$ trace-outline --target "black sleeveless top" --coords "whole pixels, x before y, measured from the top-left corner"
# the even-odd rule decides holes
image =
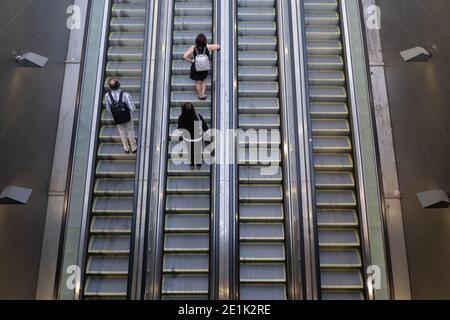
[[[196,70],[195,63],[193,63],[191,67],[190,78],[195,81],[201,81],[205,80],[208,76],[209,72],[207,71],[197,72]],[[210,57],[210,53],[207,47],[197,47],[197,45],[194,49],[193,56],[194,54],[194,59],[200,54],[205,54],[209,57]]]

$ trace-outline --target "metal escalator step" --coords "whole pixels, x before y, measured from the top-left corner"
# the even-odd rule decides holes
[[[195,274],[191,275],[187,274],[178,274],[172,275],[164,275],[162,281],[162,286],[161,291],[163,295],[207,295],[209,292],[209,280],[208,275]]]
[[[174,22],[174,26],[175,30],[211,30],[212,21],[212,17],[210,16],[175,16]]]
[[[200,169],[196,168],[191,168],[190,164],[178,164],[173,161],[174,160],[169,160],[168,170],[168,174],[171,176],[209,176],[211,171],[211,167],[207,165],[203,165]]]
[[[116,256],[118,257],[110,256],[93,256],[89,258],[87,266],[87,271],[86,271],[88,275],[120,275],[127,276],[129,268],[129,261],[128,257],[124,256]]]
[[[171,87],[173,91],[195,91],[196,89],[195,82],[190,79],[189,77],[183,76],[173,76],[172,79],[171,83]],[[206,78],[207,88],[211,90],[211,79],[209,76],[207,80]]]
[[[166,254],[164,258],[163,271],[165,273],[209,273],[209,254]]]
[[[352,143],[349,137],[340,136],[334,137],[330,137],[321,136],[317,137],[314,137],[313,140],[314,151],[322,153],[335,153],[352,152]]]
[[[269,66],[276,67],[278,60],[278,55],[276,51],[238,51],[238,62],[239,66]]]
[[[263,146],[269,148],[280,148],[281,142],[281,134],[278,128],[276,129],[262,129],[257,128],[253,129],[243,130],[238,133],[238,139],[240,147],[246,146],[255,147],[259,146]]]
[[[108,60],[113,61],[128,61],[141,62],[142,64],[143,58],[143,48],[141,47],[133,47],[115,46],[111,46],[108,51]]]
[[[263,183],[270,184],[281,184],[283,180],[282,171],[280,167],[275,174],[271,175],[264,175],[263,167],[251,166],[253,167],[243,166],[239,167],[239,179],[240,183],[248,184],[252,183],[253,184],[259,184]]]
[[[358,247],[360,244],[359,234],[358,234],[357,230],[345,229],[319,229],[318,235],[319,237],[319,243],[321,247],[340,247],[344,248],[349,247]]]
[[[308,40],[307,43],[307,51],[308,55],[341,55],[342,53],[343,47],[341,42],[340,41],[332,40]]]
[[[136,162],[133,160],[114,161],[110,160],[102,160],[98,162],[96,172],[96,176],[105,178],[110,177],[114,177],[133,178],[135,175],[136,166]]]
[[[321,40],[333,40],[340,39],[341,34],[341,30],[338,26],[318,25],[313,25],[308,27],[307,27],[306,31],[307,39],[312,40],[310,39]]]
[[[350,154],[316,154],[314,158],[314,165],[316,170],[325,171],[336,171],[353,170],[353,160]]]
[[[123,235],[131,234],[132,220],[131,216],[127,217],[117,216],[104,216],[98,217],[93,217],[93,218],[90,230],[90,234],[125,234]]]
[[[312,86],[344,86],[346,83],[346,79],[344,74],[342,71],[332,70],[310,70],[309,75],[309,84]]]
[[[272,263],[268,264],[256,263],[240,263],[240,275],[241,283],[285,283],[287,278],[286,274],[285,265],[282,263]]]
[[[353,290],[355,291],[346,290],[348,291],[340,290],[322,290],[322,300],[336,301],[353,300],[364,300],[364,295],[363,291],[359,291]]]
[[[240,262],[281,262],[285,261],[286,257],[285,252],[285,248],[283,243],[244,243],[246,242],[240,244]]]
[[[265,83],[257,82],[248,82],[240,81],[238,90],[240,98],[241,97],[278,97],[279,91],[279,87],[278,82],[263,82]]]
[[[146,7],[144,2],[127,3],[123,2],[115,2],[112,8],[112,12],[113,16],[118,17],[145,17],[146,11]]]
[[[211,180],[207,177],[194,177],[168,177],[167,182],[167,194],[209,194],[211,187]]]
[[[142,63],[131,61],[132,62],[125,61],[122,61],[118,62],[110,62],[107,64],[106,71],[107,76],[110,77],[124,76],[131,77],[140,75],[142,72]]]
[[[322,270],[321,274],[322,288],[325,289],[364,289],[364,281],[362,278],[361,273],[357,270],[328,270],[324,271]]]
[[[336,25],[339,23],[340,19],[339,15],[337,12],[329,11],[306,11],[305,14],[305,21],[307,25]]]
[[[355,185],[355,180],[352,172],[316,172],[315,177],[315,184],[317,189],[324,190],[328,189],[337,190],[354,189],[356,184]]]
[[[192,45],[192,44],[195,40],[198,34],[198,32],[194,30],[190,31],[191,30],[178,30],[174,32],[173,36],[173,40],[175,45]],[[205,30],[204,34],[206,35],[207,39],[212,39],[212,35],[211,32],[206,32]]]
[[[209,252],[209,234],[194,233],[196,234],[188,233],[184,234],[180,233],[173,234],[165,234],[165,242],[164,251],[167,253],[190,253]]]
[[[239,216],[240,221],[283,221],[284,217],[284,209],[283,204],[256,203],[240,203]]]
[[[241,81],[262,81],[260,82],[267,81],[278,81],[278,68],[271,66],[239,66],[238,71],[238,80]]]
[[[273,22],[240,22],[238,25],[238,32],[240,36],[275,36],[276,34],[276,24]]]
[[[210,107],[211,105],[211,92],[207,92],[208,97],[206,101],[202,101],[198,99],[196,92],[192,91],[173,91],[171,97],[171,106],[174,107],[181,107],[184,103],[188,102],[192,103],[195,107]]]
[[[275,51],[277,48],[277,38],[273,36],[240,36],[238,42],[238,50],[255,51]]]
[[[185,62],[184,62],[183,58],[184,54],[192,45],[193,44],[187,44],[183,45],[174,45],[172,51],[172,58],[175,63],[175,61],[179,62],[175,65],[173,63],[173,66],[183,66],[183,70],[184,69],[188,72],[190,71],[190,67],[189,63]],[[184,73],[185,78],[188,74],[188,73]]]
[[[209,232],[210,223],[210,219],[209,215],[201,214],[191,214],[189,215],[185,214],[167,214],[165,218],[165,231],[171,233],[180,232],[184,233],[188,232],[192,233],[197,232]]]
[[[308,11],[337,11],[338,9],[338,0],[306,0],[304,1],[305,9]]]
[[[117,128],[117,126],[108,126],[106,125],[101,127],[99,136],[99,140],[102,142],[121,142],[121,140],[119,132]],[[136,133],[138,130],[138,128],[135,128]]]
[[[276,114],[277,115],[263,114],[258,115],[256,114],[239,114],[239,127],[243,129],[278,129],[281,123],[280,116]]]
[[[341,249],[339,250],[320,250],[320,265],[322,269],[333,269],[356,268],[362,268],[362,261],[360,253],[357,249]]]
[[[311,103],[311,114],[313,119],[345,119],[349,116],[349,112],[348,107],[346,103]]]
[[[130,250],[130,244],[131,244],[129,236],[93,236],[90,241],[89,248],[89,254],[116,255],[124,255],[129,254]]]
[[[143,32],[111,32],[109,37],[109,41],[110,45],[115,46],[143,46],[145,41]]]
[[[213,7],[211,2],[207,1],[181,1],[175,3],[175,8],[174,15],[177,16],[212,16],[213,12]]]
[[[145,17],[116,17],[112,19],[111,18],[110,29],[111,31],[116,32],[136,32],[140,33],[140,32],[144,33],[145,31]]]
[[[358,216],[356,210],[349,209],[345,210],[330,209],[328,210],[317,210],[317,214],[318,226],[322,228],[350,227],[358,227]]]
[[[308,57],[308,66],[310,70],[343,70],[344,66],[344,63],[342,57],[338,55],[311,55],[309,56]]]
[[[270,148],[264,149],[266,148],[239,148],[239,165],[248,165],[269,166],[264,169],[264,174],[268,175],[272,175],[278,172],[279,167],[281,163],[281,152],[279,148],[274,149]]]
[[[280,300],[287,300],[287,295],[286,291],[285,284],[240,284],[240,294],[239,296],[240,300],[264,300],[268,301],[273,300],[275,301]]]
[[[93,277],[88,277],[85,288],[84,295],[88,297],[126,297],[127,293],[128,281],[128,277],[119,276],[111,277],[104,277],[97,276]]]
[[[239,110],[240,112],[248,114],[250,113],[257,114],[275,114],[279,113],[280,109],[279,100],[278,98],[239,98],[238,100]]]
[[[238,6],[241,7],[259,7],[257,8],[263,7],[274,8],[275,6],[275,0],[238,0]]]
[[[240,223],[240,227],[239,231],[240,235],[240,240],[250,242],[263,242],[280,241],[284,241],[284,227],[283,223]]]
[[[132,160],[136,159],[136,155],[131,153],[125,153],[123,149],[123,147],[121,143],[100,143],[98,150],[98,158],[102,160],[114,160],[118,159],[123,160]]]
[[[107,196],[132,196],[134,193],[134,179],[121,179],[104,178],[100,179],[97,179],[95,184],[94,191],[94,195]]]
[[[322,209],[332,209],[332,208],[336,209],[349,208],[353,209],[357,206],[356,197],[354,191],[316,191],[317,206]]]
[[[94,200],[92,212],[98,215],[101,214],[133,214],[133,197],[115,197],[117,198],[109,197],[95,197]]]
[[[238,10],[238,21],[267,21],[271,22],[275,21],[276,15],[276,11],[274,8],[266,7],[262,7],[258,8],[254,7],[239,7]]]
[[[240,184],[239,191],[240,201],[245,202],[261,202],[266,203],[279,202],[283,202],[283,190],[281,185],[250,185]]]
[[[166,212],[181,213],[210,213],[210,197],[205,195],[199,196],[182,196],[176,195],[178,196],[168,196],[166,202]]]
[[[312,131],[315,136],[330,136],[349,135],[351,130],[348,120],[344,119],[316,119],[312,121]]]
[[[310,86],[310,97],[311,101],[316,102],[347,102],[347,92],[345,87],[332,86]]]

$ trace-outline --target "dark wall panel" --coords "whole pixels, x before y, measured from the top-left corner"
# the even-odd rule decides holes
[[[416,197],[417,192],[440,188],[450,192],[450,18],[450,0],[378,0],[382,15],[382,27],[381,34],[386,66],[388,91],[390,103],[395,147],[398,165],[406,239],[413,297],[417,299],[450,299],[450,234],[450,210],[422,210]],[[429,63],[404,63],[398,52],[416,46],[437,47],[437,52]]]
[[[0,299],[33,299],[35,295],[45,218],[54,147],[56,136],[69,32],[66,26],[66,8],[74,2],[70,0],[0,0],[0,171],[0,191],[7,185],[28,187],[34,190],[29,205],[21,207],[13,206],[0,206]],[[31,51],[49,57],[50,61],[45,69],[24,69],[17,66],[12,55],[13,50],[20,53]]]

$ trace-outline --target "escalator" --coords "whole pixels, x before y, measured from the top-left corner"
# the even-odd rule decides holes
[[[304,0],[305,26],[307,41],[310,114],[312,121],[312,135],[314,150],[314,166],[316,197],[316,229],[318,233],[320,270],[320,288],[321,298],[337,300],[348,299],[365,299],[365,290],[362,267],[360,227],[353,150],[351,116],[349,111],[347,82],[345,67],[339,1],[335,0]]]
[[[276,0],[237,0],[238,34],[237,38],[238,80],[238,127],[248,133],[239,135],[239,222],[239,300],[287,300],[287,280],[285,223],[281,145],[281,121],[277,32],[278,32]],[[276,167],[272,173],[264,170],[272,166]],[[260,136],[254,134],[246,130],[256,130]],[[265,148],[269,149],[266,153]]]
[[[118,131],[113,120],[103,106],[100,122],[93,193],[91,195],[91,209],[89,219],[87,249],[85,259],[86,266],[84,276],[83,299],[102,299],[107,298],[124,299],[128,297],[130,255],[134,209],[134,195],[136,168],[136,155],[124,153]],[[111,10],[105,74],[105,84],[104,91],[108,90],[107,85],[107,79],[113,77],[118,78],[122,85],[122,90],[130,93],[138,110],[134,115],[136,130],[138,125],[141,91],[141,81],[143,72],[144,40],[146,21],[147,2],[143,0],[113,0]]]
[[[172,54],[172,66],[169,119],[170,123],[169,134],[170,138],[168,159],[166,175],[167,179],[166,184],[164,219],[163,231],[164,235],[163,243],[162,274],[160,296],[162,300],[187,299],[185,300],[210,299],[210,234],[211,212],[211,167],[205,164],[200,169],[191,169],[189,163],[178,164],[175,160],[177,152],[175,147],[178,143],[173,141],[178,138],[177,123],[181,110],[181,106],[186,102],[191,102],[211,127],[212,92],[211,87],[211,74],[208,80],[207,101],[199,101],[195,89],[195,82],[189,78],[191,65],[183,60],[183,53],[194,44],[196,37],[199,33],[204,33],[211,43],[213,28],[213,12],[214,0],[192,0],[186,1],[176,0],[173,7],[174,20]],[[184,157],[189,157],[185,152]]]

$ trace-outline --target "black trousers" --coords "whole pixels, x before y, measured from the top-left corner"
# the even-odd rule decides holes
[[[203,163],[203,141],[201,140],[199,141],[185,141],[189,154],[190,164],[193,166],[198,165],[202,165]]]

